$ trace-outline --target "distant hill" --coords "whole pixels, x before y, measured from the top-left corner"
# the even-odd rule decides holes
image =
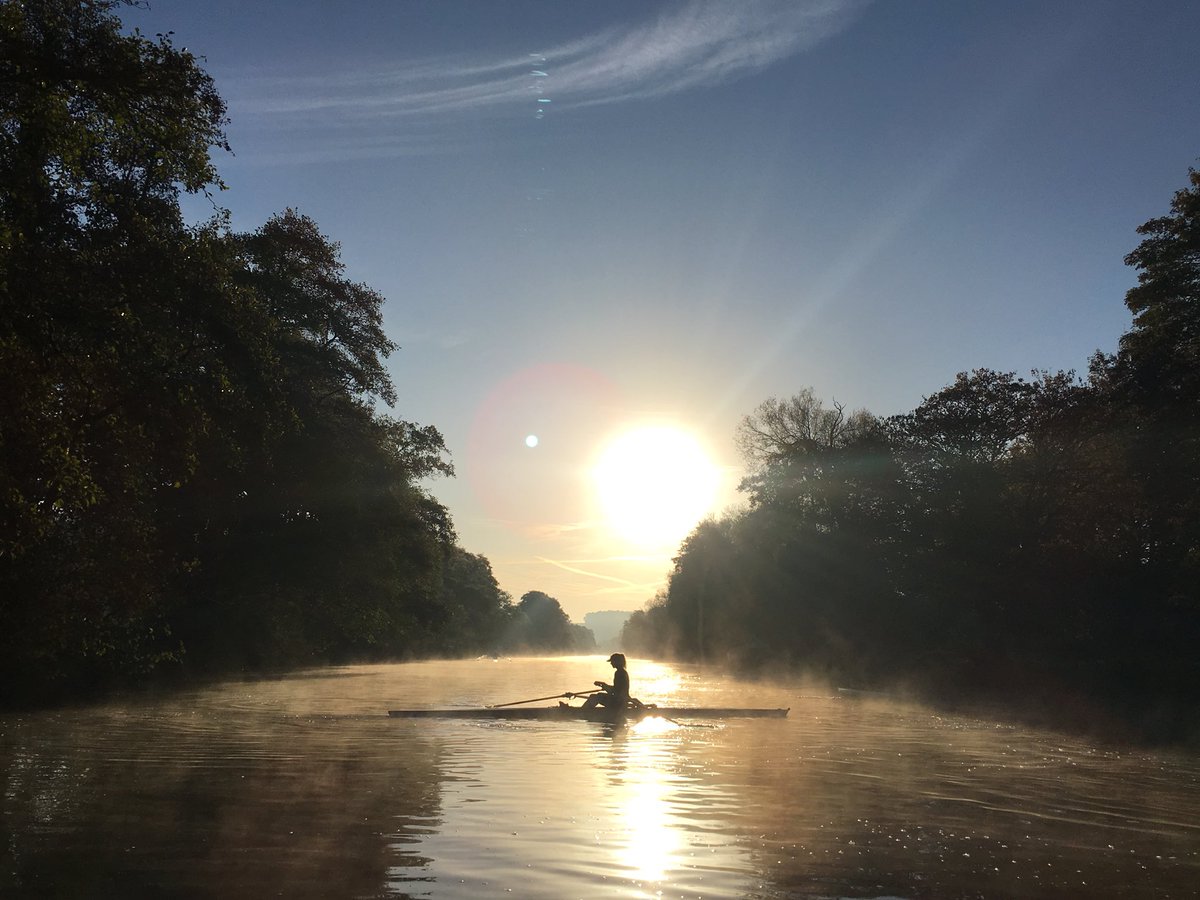
[[[604,651],[613,651],[622,649],[618,645],[620,633],[625,623],[632,614],[632,611],[622,611],[610,610],[608,611],[598,611],[587,613],[584,617],[584,625],[591,630],[595,637],[597,649]]]

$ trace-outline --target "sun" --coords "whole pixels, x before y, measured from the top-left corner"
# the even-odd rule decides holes
[[[663,549],[678,544],[711,509],[720,483],[720,470],[712,461],[697,438],[687,431],[673,426],[655,425],[638,427],[619,434],[604,447],[592,472],[597,497],[609,527],[621,538],[644,549]]]

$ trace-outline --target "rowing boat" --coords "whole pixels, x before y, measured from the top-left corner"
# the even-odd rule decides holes
[[[566,720],[580,720],[604,722],[621,721],[634,721],[653,716],[671,719],[689,718],[782,718],[787,716],[789,708],[775,708],[656,707],[652,706],[619,710],[599,706],[588,709],[576,706],[556,706],[552,707],[462,708],[454,709],[411,709],[389,710],[389,716],[400,718],[514,719],[559,721]]]

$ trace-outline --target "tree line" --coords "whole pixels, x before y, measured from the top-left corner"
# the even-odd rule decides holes
[[[423,487],[429,478],[454,472],[438,429],[391,416],[396,392],[383,361],[397,348],[383,331],[380,294],[348,277],[337,245],[310,218],[288,209],[250,233],[235,232],[215,199],[223,187],[210,153],[226,149],[226,106],[198,60],[164,34],[152,38],[122,28],[118,0],[0,2],[0,661],[0,694],[17,703],[144,677],[165,669],[209,672],[355,659],[489,651],[527,646],[562,650],[587,641],[561,626],[566,617],[553,597],[518,603],[498,587],[488,560],[459,546],[449,512]],[[199,226],[186,223],[179,202],[185,192],[209,197],[214,214]]]
[[[1035,372],[1029,377],[983,369],[962,373],[907,414],[884,417],[822,401],[809,389],[763,403],[740,423],[735,437],[746,462],[743,509],[698,525],[679,550],[665,590],[630,620],[623,635],[626,648],[752,668],[772,664],[803,667],[858,687],[905,684],[929,695],[1043,702],[1129,716],[1166,735],[1198,728],[1194,713],[1200,694],[1200,279],[1200,172],[1190,171],[1189,186],[1175,194],[1169,213],[1138,228],[1143,240],[1126,258],[1139,280],[1124,300],[1134,317],[1115,354],[1095,353],[1085,378],[1070,372]]]

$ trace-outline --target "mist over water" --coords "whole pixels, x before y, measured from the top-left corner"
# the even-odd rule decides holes
[[[699,706],[788,706],[786,720],[689,721],[687,728],[654,719],[626,729],[584,722],[389,720],[388,708],[474,706],[585,689],[610,671],[601,658],[479,660],[336,668],[214,687],[173,697],[1,718],[0,895],[167,897],[713,897],[1193,895],[1200,878],[1200,762],[1191,754],[1135,750],[997,722],[937,715],[917,705],[861,698],[803,684],[741,682],[697,669],[630,659],[634,693],[644,701]]]

